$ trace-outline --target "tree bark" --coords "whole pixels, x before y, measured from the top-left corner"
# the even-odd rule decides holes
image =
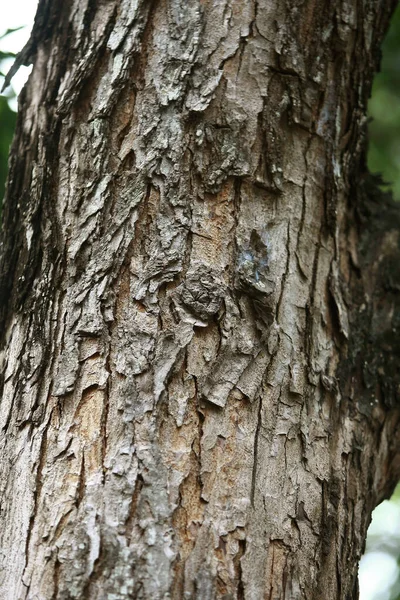
[[[35,64],[21,98],[4,209],[0,267],[0,330],[1,334],[0,475],[0,597],[5,600],[138,599],[336,600],[358,598],[357,569],[373,507],[390,493],[400,474],[399,425],[400,380],[398,367],[400,312],[399,212],[365,170],[366,104],[379,58],[379,47],[395,1],[231,0],[40,0],[34,31],[22,58]]]

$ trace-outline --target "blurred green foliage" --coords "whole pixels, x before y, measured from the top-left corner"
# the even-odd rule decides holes
[[[392,18],[390,28],[382,46],[382,54],[381,71],[375,76],[373,85],[372,94],[369,104],[369,116],[371,120],[369,126],[369,136],[370,140],[368,160],[369,169],[374,173],[381,173],[384,181],[388,183],[386,187],[393,190],[393,194],[396,200],[400,200],[400,2]]]
[[[16,119],[16,115],[9,105],[8,100],[14,96],[14,92],[10,86],[4,95],[0,95],[0,217],[1,215],[1,204],[4,196],[6,176],[7,176],[8,157],[9,149],[15,127]],[[10,60],[15,58],[15,55],[11,52],[0,51],[0,89],[3,84],[7,64]],[[8,30],[0,37],[1,42],[11,33],[16,29]]]
[[[392,189],[394,198],[400,201],[400,2],[392,18],[390,27],[382,46],[382,54],[381,71],[375,76],[368,111],[370,119],[369,128],[369,143],[368,164],[370,171],[381,174],[383,179],[386,183],[385,188]],[[379,526],[367,536],[367,552],[381,551],[397,559],[399,567],[396,580],[389,589],[383,591],[380,597],[389,600],[400,600],[400,545],[399,528],[395,528],[389,533],[383,526]],[[400,483],[388,504],[394,508],[400,506]]]
[[[4,96],[0,96],[0,199],[4,197],[4,189],[7,173],[7,166],[9,149],[15,127],[16,115],[10,108],[7,100]]]

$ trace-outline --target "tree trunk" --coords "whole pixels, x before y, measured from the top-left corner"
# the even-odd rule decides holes
[[[33,35],[21,59],[34,61],[33,73],[21,96],[4,210],[0,273],[0,318],[2,375],[0,497],[0,597],[5,600],[239,599],[246,600],[329,600],[358,598],[357,569],[373,507],[390,493],[400,474],[399,431],[400,379],[398,366],[400,313],[399,211],[378,189],[364,168],[366,108],[380,43],[395,3],[391,0],[276,1],[272,0],[40,0]]]

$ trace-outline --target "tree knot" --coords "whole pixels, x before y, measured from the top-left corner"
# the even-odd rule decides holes
[[[180,293],[180,297],[182,304],[196,316],[206,321],[210,320],[219,310],[225,293],[225,287],[222,282],[217,273],[205,265],[201,265],[196,268],[196,271],[189,272],[186,279],[181,288]]]

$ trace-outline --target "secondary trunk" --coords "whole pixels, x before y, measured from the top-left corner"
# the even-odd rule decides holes
[[[399,475],[399,373],[396,364],[399,348],[399,217],[397,209],[377,191],[364,169],[365,110],[380,42],[394,4],[392,0],[275,1],[214,0],[41,0],[32,37],[20,60],[34,60],[34,70],[21,98],[4,211],[0,271],[0,319],[2,368],[0,498],[0,597],[5,600],[156,599],[332,600],[357,598],[357,568],[373,506],[390,492]]]

